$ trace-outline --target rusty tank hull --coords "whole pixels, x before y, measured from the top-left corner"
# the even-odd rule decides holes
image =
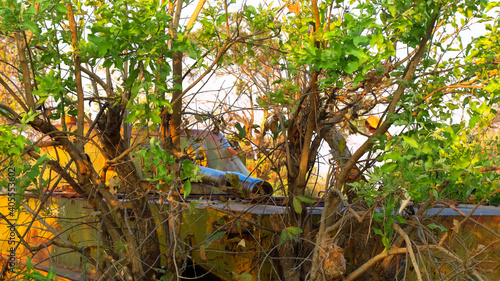
[[[185,250],[192,259],[193,264],[204,269],[220,280],[280,280],[274,261],[273,251],[279,240],[280,229],[274,229],[271,221],[273,216],[285,214],[287,208],[279,205],[280,200],[274,200],[270,197],[267,202],[256,203],[246,200],[222,202],[218,200],[200,200],[192,211],[187,208],[182,214],[181,238],[186,246]],[[56,194],[47,201],[48,210],[40,215],[44,220],[36,220],[26,233],[27,227],[33,218],[32,212],[37,206],[31,203],[22,207],[16,221],[16,229],[20,234],[26,232],[24,239],[30,246],[36,247],[44,244],[57,233],[62,233],[60,239],[72,242],[79,247],[83,246],[93,249],[93,254],[97,257],[103,253],[99,246],[99,222],[95,220],[92,208],[81,198],[67,198],[68,194]],[[452,243],[450,247],[457,250],[458,255],[468,255],[475,250],[478,254],[480,267],[491,280],[500,280],[500,253],[496,235],[500,232],[500,207],[480,206],[471,217],[474,221],[467,222],[463,230],[457,234],[465,244]],[[86,260],[82,254],[57,245],[48,245],[45,249],[38,251],[31,259],[36,268],[47,271],[52,264],[55,273],[70,280],[82,280],[93,279],[94,275],[93,269],[95,265]],[[459,205],[454,208],[443,208],[439,217],[433,219],[446,228],[451,228],[456,221],[464,218],[456,210],[468,215],[474,206],[468,205]],[[22,265],[31,254],[27,247],[21,246],[15,251],[16,263]],[[0,252],[3,262],[8,262],[11,246],[5,238],[0,241]],[[311,207],[310,211],[318,222],[323,207]],[[0,228],[2,235],[8,232],[9,225],[2,221]],[[0,206],[4,206],[9,201],[3,195],[0,199]],[[151,202],[151,209],[158,210],[160,202]],[[159,238],[164,240],[164,233],[159,229]],[[441,271],[445,273],[450,271],[444,265]],[[346,249],[346,257],[349,258],[349,249]],[[487,231],[483,226],[487,226],[493,231]]]

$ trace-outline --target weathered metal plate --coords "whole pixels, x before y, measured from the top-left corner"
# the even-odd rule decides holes
[[[200,202],[194,212],[187,209],[183,212],[181,233],[182,239],[186,244],[186,249],[196,265],[202,266],[220,278],[226,280],[235,280],[243,274],[249,274],[256,280],[277,280],[277,276],[272,267],[271,250],[279,239],[279,230],[274,230],[270,222],[270,218],[286,211],[285,207],[272,204],[255,204],[248,202],[229,202],[225,203],[204,200]],[[25,236],[25,240],[32,246],[42,245],[55,235],[47,230],[47,224],[56,231],[62,233],[62,237],[81,246],[94,246],[97,251],[99,223],[95,221],[92,210],[83,199],[73,198],[50,198],[46,209],[39,215],[47,221],[45,225],[37,219]],[[458,235],[463,242],[459,245],[450,245],[455,249],[463,248],[457,252],[463,257],[476,253],[483,273],[493,280],[500,280],[500,253],[498,239],[493,233],[500,234],[500,207],[480,206],[471,218],[492,229],[492,233],[476,223],[469,221]],[[81,280],[82,276],[92,277],[92,266],[80,254],[52,245],[34,255],[32,261],[45,270],[52,264],[55,268],[56,273],[74,280]],[[446,208],[434,220],[449,228],[463,217],[454,210]],[[15,222],[18,233],[24,234],[33,216],[23,206]],[[7,239],[8,227],[4,222],[0,222],[0,231],[3,237],[0,243],[0,255],[8,258],[10,246]],[[23,262],[30,254],[26,248],[20,246],[16,252],[16,257]],[[467,215],[474,206],[462,205],[455,207]],[[311,209],[315,217],[319,218],[322,207]],[[6,206],[8,201],[6,196],[0,196],[0,206]],[[37,207],[30,199],[29,207],[35,211]],[[157,201],[150,204],[154,210],[160,206]],[[161,228],[159,228],[160,242],[164,238]],[[443,265],[442,273],[448,271]],[[436,212],[435,207],[430,213]]]

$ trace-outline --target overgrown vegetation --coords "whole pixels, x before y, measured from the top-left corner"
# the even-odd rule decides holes
[[[202,256],[213,241],[222,239],[237,222],[240,235],[243,215],[224,210],[228,213],[203,245],[186,245],[180,236],[181,214],[196,208],[184,200],[198,179],[196,159],[181,148],[180,131],[200,127],[225,135],[242,148],[252,175],[271,181],[277,194],[284,195],[285,212],[270,219],[270,225],[252,225],[275,238],[271,247],[258,249],[276,258],[269,273],[283,280],[381,280],[414,274],[418,280],[431,279],[435,272],[445,279],[488,280],[475,262],[465,263],[480,256],[467,248],[465,254],[451,249],[469,215],[448,229],[434,221],[424,223],[425,213],[432,205],[453,202],[499,203],[498,153],[484,153],[486,148],[497,151],[499,142],[494,138],[485,146],[483,135],[497,113],[494,108],[500,97],[499,63],[500,59],[498,3],[481,1],[289,1],[283,4],[253,5],[224,1],[206,2],[200,16],[194,11],[187,26],[180,21],[185,14],[185,1],[23,1],[5,0],[0,8],[0,44],[3,50],[0,65],[1,100],[0,150],[2,170],[15,169],[16,212],[29,213],[33,221],[47,208],[47,200],[56,188],[67,185],[93,207],[93,223],[97,222],[100,244],[90,246],[59,237],[61,230],[51,229],[47,244],[77,252],[102,280],[150,280],[158,278],[178,280],[193,250]],[[321,221],[315,226],[310,206],[317,203],[310,190],[324,189]],[[203,92],[210,84],[227,79],[228,89],[221,85],[218,97],[210,98]],[[17,233],[17,248],[21,244],[32,254],[45,249],[22,240],[26,234]],[[351,152],[345,138],[355,135],[367,140]],[[322,174],[324,186],[318,189],[319,162],[328,162],[329,174]],[[378,116],[382,121],[370,131],[364,125],[369,116]],[[87,155],[90,144],[99,148],[98,155]],[[249,272],[232,274],[234,278],[251,278]],[[485,248],[497,246],[499,235],[493,231],[495,239]],[[321,155],[322,147],[328,145],[330,156]],[[5,223],[12,225],[4,210],[0,210]],[[9,179],[5,175],[1,186],[9,188]],[[73,128],[67,121],[69,117],[77,118]],[[108,181],[112,169],[118,180]],[[150,206],[153,198],[158,199],[153,212]],[[355,255],[347,265],[344,255]],[[448,272],[460,268],[460,276]],[[34,200],[36,209],[27,208]]]

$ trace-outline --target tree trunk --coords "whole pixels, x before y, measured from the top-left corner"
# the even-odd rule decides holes
[[[161,254],[159,249],[159,245],[156,227],[148,201],[149,198],[148,191],[142,187],[139,175],[129,155],[124,155],[115,167],[115,171],[120,179],[122,187],[127,195],[138,194],[142,195],[130,201],[135,218],[135,223],[132,229],[132,241],[126,241],[129,245],[131,255],[135,251],[134,247],[138,247],[137,252],[131,259],[132,265],[132,271],[137,279],[135,280],[150,280],[155,273],[154,268],[160,268],[159,258]],[[126,149],[125,143],[120,134],[123,117],[124,109],[117,106],[113,106],[108,108],[106,113],[99,122],[99,128],[102,132],[101,141],[104,150],[110,159],[115,158],[123,153]],[[114,214],[120,216],[120,212]],[[127,228],[124,232],[130,232]]]

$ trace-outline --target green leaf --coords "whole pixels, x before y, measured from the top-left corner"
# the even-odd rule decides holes
[[[219,16],[216,21],[216,25],[219,26],[224,22],[226,21],[226,14],[223,14]]]
[[[481,118],[477,116],[474,116],[470,118],[469,123],[469,128],[472,129],[474,128],[477,123],[481,121]]]
[[[351,74],[357,70],[358,70],[359,66],[360,66],[358,62],[352,61],[350,62],[349,62],[347,66],[344,70],[346,73]]]
[[[401,160],[401,153],[397,151],[394,151],[386,153],[383,157],[384,160],[391,159],[395,161],[399,160],[400,158]]]
[[[226,178],[232,187],[237,188],[239,187],[240,183],[240,179],[238,175],[233,173],[226,173]]]
[[[282,245],[286,240],[288,236],[288,231],[285,229],[283,229],[280,236],[279,245]]]
[[[61,4],[57,4],[56,7],[56,9],[60,12],[65,14],[67,13],[67,9],[65,5]],[[102,5],[105,6],[107,5]]]
[[[412,138],[407,136],[402,136],[405,143],[411,146],[411,147],[418,148],[418,144],[415,139]]]
[[[390,163],[386,163],[381,167],[381,171],[384,173],[389,173],[396,169],[396,168],[398,165],[397,163],[389,162]]]
[[[51,266],[49,271],[46,277],[46,280],[53,280],[56,276],[55,272],[53,271],[53,267]]]
[[[156,145],[156,139],[157,138],[153,137],[150,139],[150,149],[154,148]]]
[[[160,116],[156,114],[153,114],[152,116],[152,120],[154,123],[161,124],[162,121]]]
[[[206,241],[207,245],[209,245],[213,242],[221,238],[225,235],[225,232],[223,231],[218,231],[212,234],[205,234],[206,238],[207,237]]]
[[[249,273],[238,274],[234,272],[230,272],[238,279],[236,280],[247,281],[252,281],[252,275],[248,274]]]
[[[368,42],[368,38],[364,36],[357,36],[359,37],[355,37],[353,40],[354,45],[356,46],[360,44],[361,43],[363,43]]]
[[[133,123],[136,119],[137,116],[139,112],[136,110],[134,110],[130,112],[125,119],[124,123]]]
[[[346,52],[346,54],[353,55],[358,59],[360,63],[361,63],[365,62],[368,58],[368,56],[361,50],[363,49],[348,49]],[[358,62],[358,66],[359,68],[359,64]]]
[[[377,234],[383,236],[384,235],[382,231],[381,230],[377,228],[373,228],[375,234]]]
[[[104,57],[108,52],[108,51],[112,49],[113,45],[110,41],[106,40],[107,41],[103,41],[97,44],[97,48],[99,52],[99,56],[102,57]]]
[[[341,139],[339,142],[338,149],[339,147],[339,154],[341,154],[344,150],[346,146],[346,141],[345,139]]]
[[[297,198],[301,201],[305,203],[313,204],[316,203],[316,200],[310,196],[306,195],[300,195],[295,197]]]
[[[402,216],[398,215],[397,218],[398,222],[401,223],[406,223],[406,221]]]
[[[373,219],[377,222],[383,222],[384,220],[384,214],[377,212],[373,214]]]
[[[247,134],[245,129],[243,128],[239,122],[236,122],[235,127],[237,128],[238,132],[238,137],[242,139],[246,137],[246,133]]]
[[[239,219],[236,224],[237,228],[238,231],[241,236],[242,234],[241,226],[241,222]]]
[[[103,40],[102,38],[93,34],[88,34],[87,36],[87,40],[97,45],[98,47],[100,44]]]
[[[238,56],[237,60],[237,64],[241,66],[244,62],[244,57],[242,56]]]
[[[435,230],[433,229],[438,229],[443,232],[446,232],[447,230],[444,226],[435,224],[433,223],[427,225],[429,228]]]
[[[107,59],[102,65],[103,68],[105,68],[109,67],[113,65],[113,61],[109,59]]]
[[[289,227],[281,231],[279,246],[280,245],[281,245],[285,242],[288,237],[290,240],[297,241],[299,240],[297,236],[299,234],[303,232],[301,228],[297,227]]]
[[[255,9],[256,8],[250,5],[249,5],[247,6],[246,7],[246,12],[252,14],[257,14],[257,10]]]
[[[191,184],[190,180],[186,180],[184,183],[183,190],[184,188],[184,198],[188,197],[191,192]]]
[[[299,214],[302,213],[302,206],[300,202],[297,198],[298,197],[293,197],[293,205],[295,212]]]
[[[126,81],[125,87],[127,88],[131,88],[130,87],[136,79],[137,78],[139,73],[140,73],[140,69],[139,68],[135,68],[130,74],[127,80]]]
[[[198,171],[196,168],[197,166],[190,161],[192,160],[187,159],[182,162],[181,180],[182,179],[190,179],[195,176],[196,176]]]
[[[189,208],[192,213],[194,211],[196,206],[203,198],[204,197],[201,197],[197,200],[191,200],[189,204]]]
[[[31,21],[24,21],[20,24],[25,27],[31,31],[35,34],[39,34],[41,31],[40,29],[35,22]]]
[[[384,236],[383,238],[382,236],[382,242],[383,244],[387,249],[390,245],[390,241],[388,237]]]
[[[33,263],[32,265],[31,259],[29,256],[26,261],[26,266],[29,271],[34,270]]]
[[[296,235],[301,233],[304,231],[301,228],[292,226],[293,227],[288,227],[286,228],[288,232]]]
[[[422,152],[426,154],[428,154],[432,152],[432,148],[427,145],[424,145],[423,149],[422,147]]]

